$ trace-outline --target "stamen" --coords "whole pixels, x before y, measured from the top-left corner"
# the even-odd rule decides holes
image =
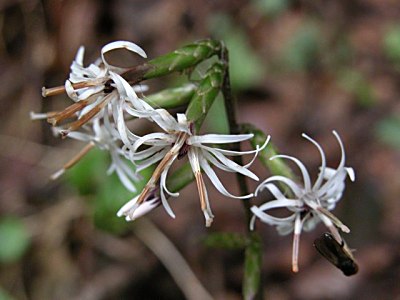
[[[296,273],[299,271],[298,264],[299,243],[300,238],[300,234],[295,233],[293,239],[292,259],[292,271]]]
[[[206,190],[204,181],[201,172],[197,172],[193,175],[195,175],[196,182],[200,200],[201,208],[206,218],[206,227],[210,227],[212,223],[213,219],[212,215],[209,214],[207,205],[206,200],[206,195],[207,191]]]
[[[68,130],[69,131],[74,131],[78,129],[89,121],[101,111],[104,107],[107,102],[108,101],[103,101],[94,107],[88,112],[80,118],[74,122],[69,125]]]
[[[56,112],[39,113],[30,112],[30,119],[33,120],[40,120],[47,119],[51,117],[52,117],[58,113]]]
[[[213,216],[210,216],[207,210],[204,210],[203,213],[205,217],[206,221],[206,227],[210,227],[212,224],[213,220]]]
[[[62,111],[50,116],[47,120],[48,122],[54,126],[58,125],[61,121],[71,117],[77,112],[81,110],[88,105],[89,102],[86,100],[82,100],[71,105]]]
[[[177,155],[188,137],[187,133],[180,132],[174,145],[167,153],[157,166],[148,182],[137,199],[137,203],[140,204],[147,198],[149,192],[153,189],[160,178],[162,173],[171,161],[174,160]]]
[[[43,87],[42,90],[42,96],[45,97],[58,95],[62,94],[66,92],[65,87],[66,86],[56,86],[58,87],[49,88]],[[80,82],[78,83],[72,83],[72,87],[75,89],[79,89],[93,86],[97,84],[98,83],[92,82]]]
[[[64,164],[63,168],[53,174],[50,178],[53,180],[55,180],[61,176],[66,170],[71,168],[72,167],[77,163],[93,148],[95,144],[92,142],[91,142],[88,144],[71,159],[65,164]]]
[[[205,192],[206,194],[204,181],[201,173],[200,172],[195,174],[196,182],[199,194],[201,207],[202,211],[206,209]]]
[[[139,205],[143,203],[148,197],[150,193],[151,193],[155,186],[156,185],[151,182],[152,181],[152,177],[143,189],[137,200],[137,205]],[[154,173],[153,174],[154,176]]]
[[[42,87],[42,97],[44,97],[44,98],[49,96],[53,96],[65,93],[65,87],[63,86],[57,86],[59,87],[48,88]]]
[[[165,156],[158,165],[154,171],[151,178],[143,189],[137,200],[137,203],[140,204],[147,198],[149,192],[154,188],[160,177],[163,171],[166,167],[170,161],[176,154],[177,149],[175,149],[175,144],[171,149]]]
[[[336,226],[340,228],[343,232],[348,233],[350,232],[350,229],[339,220],[339,219],[326,209],[322,207],[318,206],[320,207],[317,207],[317,210],[323,214],[331,220]]]

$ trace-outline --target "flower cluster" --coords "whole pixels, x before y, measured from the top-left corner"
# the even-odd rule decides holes
[[[225,135],[221,134],[199,134],[195,130],[195,125],[184,113],[178,113],[175,118],[164,108],[154,108],[136,94],[139,89],[143,92],[144,86],[134,86],[135,82],[128,82],[124,75],[127,70],[110,64],[105,58],[105,54],[116,49],[125,49],[146,59],[146,53],[134,43],[123,41],[116,41],[102,47],[100,59],[86,67],[83,65],[84,47],[80,48],[71,66],[70,75],[64,86],[42,90],[44,97],[65,93],[74,102],[62,111],[43,114],[31,113],[31,119],[45,119],[54,126],[54,132],[64,138],[67,137],[86,142],[86,147],[51,177],[57,178],[73,165],[94,146],[109,153],[112,161],[108,173],[115,172],[124,186],[131,192],[138,192],[118,211],[117,215],[131,221],[162,205],[170,216],[176,218],[167,198],[180,196],[178,192],[167,187],[167,176],[175,161],[187,157],[197,185],[201,209],[204,215],[206,226],[210,226],[214,217],[211,208],[203,173],[207,176],[216,189],[224,196],[239,199],[248,199],[266,189],[276,198],[259,206],[251,206],[252,218],[249,226],[254,229],[255,221],[258,217],[262,222],[275,226],[280,234],[284,235],[294,232],[293,243],[292,270],[297,273],[300,235],[303,229],[309,231],[322,221],[340,245],[343,241],[338,230],[349,232],[348,228],[331,213],[342,196],[347,174],[353,182],[355,176],[353,169],[345,166],[345,153],[343,144],[338,134],[333,131],[342,152],[341,161],[336,169],[327,167],[325,155],[320,145],[307,135],[303,134],[305,138],[315,145],[321,155],[321,167],[316,181],[312,185],[309,173],[303,163],[293,156],[277,155],[269,159],[273,160],[278,158],[290,160],[297,165],[302,175],[302,183],[298,183],[292,179],[278,175],[272,176],[263,181],[254,192],[246,195],[234,195],[226,189],[214,169],[237,173],[258,182],[258,177],[249,169],[256,157],[268,145],[269,137],[260,145],[249,151],[233,151],[228,147],[233,143],[239,143],[252,139],[254,134]],[[154,123],[160,128],[160,132],[152,132],[142,136],[135,133],[129,125],[137,119],[143,119]],[[152,175],[141,191],[136,191],[135,183],[141,179],[139,172],[148,167],[157,164]],[[228,157],[253,154],[253,158],[247,165],[240,165]],[[275,216],[269,211],[277,208],[286,208],[290,214],[284,218]],[[203,120],[206,113],[203,108],[200,113]]]
[[[121,181],[128,190],[136,192],[135,182],[140,179],[139,172],[151,165],[158,163],[153,174],[141,192],[120,209],[118,216],[126,216],[126,221],[131,221],[153,209],[161,203],[171,217],[175,216],[167,200],[169,196],[177,197],[179,193],[169,191],[166,184],[167,175],[174,160],[188,157],[198,188],[201,208],[204,214],[207,226],[211,225],[213,217],[202,172],[206,174],[219,192],[228,197],[243,199],[252,197],[253,194],[235,196],[226,189],[211,166],[227,172],[237,172],[254,180],[260,180],[249,168],[259,151],[267,146],[268,140],[262,145],[254,150],[240,152],[215,147],[211,145],[237,143],[251,139],[253,134],[226,135],[216,134],[197,135],[194,131],[194,124],[186,119],[186,114],[178,114],[175,119],[166,109],[154,108],[138,97],[135,91],[140,87],[130,85],[122,76],[125,70],[109,64],[105,58],[107,52],[122,48],[146,57],[145,52],[138,46],[130,42],[119,41],[103,46],[100,59],[87,67],[83,66],[84,48],[80,48],[72,64],[69,78],[63,87],[43,89],[43,96],[51,96],[65,92],[74,103],[62,111],[43,114],[31,113],[31,119],[45,119],[54,126],[54,131],[62,136],[88,142],[87,146],[51,178],[57,178],[73,165],[94,146],[109,152],[111,157],[111,164],[109,172],[116,172]],[[162,131],[139,136],[129,129],[127,119],[147,119],[157,124]],[[229,159],[227,156],[247,155],[254,155],[253,161],[243,166]],[[73,121],[62,126],[59,124],[73,118]]]

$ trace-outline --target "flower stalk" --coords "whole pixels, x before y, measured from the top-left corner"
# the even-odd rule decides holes
[[[258,232],[249,232],[250,226],[249,226],[252,216],[250,199],[243,199],[242,203],[245,215],[246,233],[247,231],[246,238],[247,241],[244,254],[245,254],[244,263],[244,274],[242,284],[242,290],[243,298],[247,300],[261,299],[263,292],[262,293],[261,276],[262,254],[261,240]],[[236,134],[240,133],[240,126],[237,122],[236,113],[236,104],[232,95],[229,74],[229,57],[228,50],[224,47],[220,59],[224,64],[225,70],[223,79],[222,90],[228,120],[229,128],[231,134]],[[239,173],[235,173],[241,194],[247,194],[249,190],[245,177]],[[236,144],[231,144],[230,149],[234,151],[240,151],[240,145]],[[242,165],[242,157],[238,156],[233,158],[237,164]],[[264,141],[270,139],[266,135]],[[256,150],[259,144],[254,146]],[[254,139],[254,135],[252,134],[252,139]]]

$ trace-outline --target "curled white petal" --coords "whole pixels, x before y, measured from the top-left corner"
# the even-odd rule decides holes
[[[247,195],[239,196],[235,196],[227,191],[226,189],[221,182],[216,174],[209,165],[207,161],[201,158],[199,159],[201,168],[202,168],[210,179],[213,184],[217,189],[218,191],[224,195],[232,198],[241,199],[245,199],[253,197],[253,194],[251,193]]]
[[[273,176],[272,176],[263,181],[257,188],[255,194],[256,192],[256,196],[261,189],[262,191],[263,186],[270,182],[276,181],[281,182],[287,185],[293,192],[296,196],[300,198],[304,193],[300,186],[295,182],[291,179],[283,176],[277,175]]]
[[[326,167],[326,159],[323,151],[320,145],[313,139],[307,135],[303,133],[302,136],[314,144],[317,148],[320,153],[321,159],[320,175],[318,177],[313,187],[313,191],[314,190],[318,189],[321,185],[324,178],[324,175]]]
[[[306,191],[312,190],[311,189],[311,180],[308,172],[304,165],[301,161],[294,157],[286,155],[276,155],[272,157],[271,156],[271,160],[277,158],[283,158],[294,161],[296,163],[300,170],[302,174],[304,186]]]
[[[107,64],[105,59],[104,58],[104,54],[113,50],[120,49],[126,49],[131,52],[137,53],[138,54],[144,58],[147,58],[147,55],[143,49],[136,44],[128,41],[116,41],[109,43],[102,48],[101,51],[101,56],[104,63]]]

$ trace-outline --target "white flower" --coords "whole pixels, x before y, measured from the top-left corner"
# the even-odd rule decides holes
[[[187,154],[195,177],[199,194],[201,207],[206,219],[206,226],[210,226],[213,219],[213,215],[211,210],[205,185],[202,175],[202,171],[204,171],[218,191],[224,195],[229,197],[241,199],[252,197],[254,194],[239,196],[235,196],[228,192],[217,176],[211,165],[228,172],[238,172],[255,180],[259,180],[257,176],[252,172],[248,168],[254,160],[258,152],[263,149],[267,145],[269,138],[267,139],[262,147],[252,151],[232,151],[209,146],[206,144],[227,144],[239,142],[247,140],[253,137],[253,134],[228,135],[215,134],[197,135],[193,135],[192,129],[192,125],[188,123],[184,114],[177,114],[178,121],[174,118],[165,110],[159,108],[157,117],[153,117],[154,121],[166,132],[151,133],[137,139],[132,146],[129,153],[130,160],[135,163],[138,171],[159,161],[159,163],[150,179],[140,194],[135,200],[136,206],[141,205],[150,194],[157,190],[156,186],[159,181],[159,191],[162,204],[170,216],[176,218],[167,201],[166,193],[170,196],[176,197],[180,194],[170,192],[166,185],[166,181],[169,170],[174,161],[183,157]],[[248,164],[244,166],[238,165],[224,155],[232,156],[243,155],[246,154],[255,154],[253,160]],[[142,151],[137,150],[143,145],[150,146]]]
[[[268,224],[276,226],[279,233],[285,235],[294,231],[292,261],[292,268],[294,272],[298,272],[298,252],[300,235],[303,228],[306,232],[313,229],[321,220],[339,242],[342,240],[336,227],[340,228],[344,233],[350,231],[345,225],[330,212],[341,198],[345,185],[345,181],[347,174],[353,182],[355,178],[353,169],[345,166],[345,154],[344,147],[340,138],[336,131],[333,132],[340,146],[342,155],[339,165],[336,169],[326,167],[326,161],[324,153],[320,145],[308,136],[303,133],[303,137],[312,142],[317,148],[321,156],[321,165],[319,174],[314,184],[312,186],[310,176],[305,167],[299,160],[293,157],[284,155],[276,155],[270,159],[282,158],[289,159],[296,163],[301,172],[303,180],[303,184],[299,184],[290,179],[283,176],[272,176],[261,183],[256,190],[256,196],[261,190],[268,189],[276,199],[259,206],[254,206],[250,209],[254,214],[250,225],[253,230],[256,217]],[[275,208],[287,208],[292,214],[286,217],[276,217],[265,212]],[[286,185],[292,193],[293,198],[286,196],[275,183]]]
[[[140,175],[133,171],[132,166],[124,156],[124,154],[120,147],[121,141],[118,133],[114,125],[110,123],[108,118],[106,115],[103,119],[105,124],[100,124],[100,119],[98,118],[93,119],[91,128],[88,123],[82,127],[82,131],[74,131],[69,134],[68,137],[89,143],[78,155],[71,160],[61,169],[52,175],[51,179],[55,179],[62,175],[65,171],[71,167],[94,146],[95,146],[102,150],[109,152],[111,159],[111,163],[107,173],[109,175],[115,172],[124,186],[131,192],[135,192],[136,190],[134,183],[142,178]],[[56,127],[55,130],[58,133],[62,132],[62,129]]]
[[[105,115],[112,115],[124,144],[129,145],[135,140],[135,136],[130,132],[125,123],[124,114],[126,112],[135,117],[142,118],[150,118],[154,111],[152,107],[136,95],[135,91],[138,87],[132,86],[120,75],[125,69],[112,66],[105,60],[105,54],[110,51],[123,48],[138,54],[143,57],[147,57],[145,53],[140,47],[133,43],[125,41],[118,41],[107,44],[101,49],[101,57],[95,63],[91,64],[87,68],[83,66],[84,47],[80,48],[71,66],[71,71],[69,79],[66,82],[64,87],[60,87],[48,89],[43,89],[43,96],[49,96],[58,94],[65,91],[68,95],[75,103],[60,112],[47,114],[47,119],[54,127],[63,121],[72,118],[76,118],[76,120],[68,124],[67,129],[62,131],[62,135],[65,136],[71,132],[78,129],[89,121],[105,111]]]

